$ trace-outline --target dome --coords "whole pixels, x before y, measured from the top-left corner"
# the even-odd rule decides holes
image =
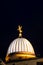
[[[28,52],[34,54],[35,54],[34,50],[31,44],[27,39],[23,38],[18,38],[14,40],[10,45],[8,49],[7,55],[11,53],[18,52]]]
[[[19,38],[15,39],[10,45],[8,49],[7,54],[5,59],[6,61],[13,60],[19,60],[20,58],[20,60],[24,59],[35,58],[36,57],[35,54],[33,47],[29,41],[27,39],[23,38],[22,37],[22,29],[21,31],[22,27],[23,26],[18,26],[18,29],[17,29],[19,32]]]
[[[29,41],[27,39],[23,38],[18,38],[14,40],[10,45],[8,49],[6,57],[6,61],[8,61],[10,59],[11,60],[15,60],[16,58],[16,60],[21,58],[22,59],[35,58],[35,53],[33,47]]]

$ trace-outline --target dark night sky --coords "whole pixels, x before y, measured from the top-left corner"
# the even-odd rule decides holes
[[[34,48],[36,55],[36,56],[43,57],[43,3],[39,2],[35,2],[31,3],[33,2],[21,1],[13,1],[9,0],[11,1],[4,1],[2,7],[4,7],[0,10],[3,10],[1,12],[0,25],[0,58],[4,59],[6,55],[7,50],[9,45],[14,39],[18,37],[18,34],[17,27],[19,24],[23,26],[23,37],[27,38],[32,44]]]

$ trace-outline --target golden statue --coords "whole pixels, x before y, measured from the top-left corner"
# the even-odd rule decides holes
[[[22,29],[21,31],[22,27],[22,26],[19,25],[17,30],[19,31],[19,37],[22,37]]]

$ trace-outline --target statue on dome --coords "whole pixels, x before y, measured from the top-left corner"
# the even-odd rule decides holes
[[[19,37],[22,37],[22,26],[19,25],[17,30],[19,31]]]

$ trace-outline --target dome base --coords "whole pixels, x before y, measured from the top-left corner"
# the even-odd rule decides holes
[[[15,52],[17,53],[12,53],[6,56],[6,61],[13,60],[19,60],[24,59],[35,58],[36,57],[35,54],[34,54],[27,52]]]

